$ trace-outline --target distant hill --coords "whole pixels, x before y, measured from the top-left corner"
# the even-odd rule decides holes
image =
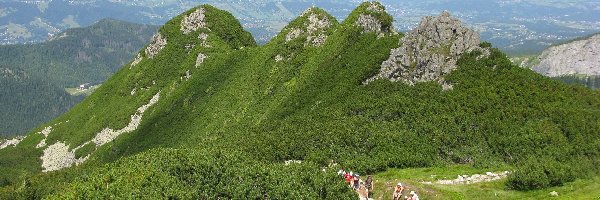
[[[600,86],[600,33],[593,35],[559,43],[551,46],[539,54],[512,58],[513,62],[522,66],[522,67],[529,68],[543,75],[547,76],[570,83],[581,84],[597,90]]]
[[[241,23],[245,29],[252,33],[259,44],[265,44],[270,40],[284,27],[307,7],[314,6],[325,9],[338,20],[344,20],[352,10],[362,2],[358,0],[311,0],[262,0],[258,1],[188,0],[73,0],[5,0],[0,2],[0,44],[28,43],[45,41],[49,34],[55,34],[68,28],[90,25],[96,21],[108,17],[143,24],[152,24],[161,25],[186,10],[204,3],[209,4],[232,13]],[[600,31],[600,15],[597,16],[598,0],[590,0],[566,1],[562,0],[542,1],[538,0],[496,1],[466,0],[461,1],[381,0],[395,20],[394,25],[400,31],[408,31],[418,25],[422,17],[439,14],[443,9],[454,13],[456,17],[469,24],[480,33],[481,37],[510,55],[537,52],[542,50],[554,42],[586,35]]]
[[[141,25],[110,19],[104,19],[89,27],[70,29],[58,34],[47,42],[36,44],[14,45],[0,45],[0,75],[2,99],[0,103],[0,121],[4,122],[0,126],[0,135],[22,134],[44,122],[53,118],[63,113],[82,99],[82,97],[71,97],[64,89],[68,87],[78,87],[82,84],[95,84],[103,82],[123,65],[130,60],[134,53],[144,46],[156,30],[156,26]]]
[[[600,93],[583,87],[568,85],[512,64],[505,54],[480,39],[480,34],[447,12],[423,18],[416,28],[406,33],[397,32],[393,24],[394,19],[380,2],[363,2],[341,22],[321,8],[309,7],[266,44],[259,47],[252,36],[232,14],[209,5],[195,7],[176,16],[159,29],[150,42],[93,93],[66,113],[29,132],[26,137],[6,140],[0,152],[0,199],[337,199],[357,199],[356,195],[336,173],[342,166],[363,176],[395,168],[444,167],[452,165],[464,165],[478,169],[499,168],[512,169],[508,179],[491,184],[504,185],[503,190],[534,190],[556,186],[600,174]]]

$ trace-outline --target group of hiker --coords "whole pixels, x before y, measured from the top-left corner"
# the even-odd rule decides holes
[[[351,171],[347,172],[343,168],[337,173],[345,179],[347,185],[358,193],[362,186],[366,192],[366,199],[372,199],[374,183],[371,175],[367,176],[367,178],[364,182],[360,179],[360,175]],[[419,198],[415,191],[411,191],[408,195],[403,197],[404,190],[405,190],[404,186],[399,182],[394,189],[392,197],[393,200],[419,200]]]
[[[400,200],[402,199],[402,195],[405,189],[402,183],[398,183],[394,189],[393,195],[392,198],[394,200]],[[419,198],[415,191],[410,191],[409,195],[404,197],[405,200],[419,200]]]

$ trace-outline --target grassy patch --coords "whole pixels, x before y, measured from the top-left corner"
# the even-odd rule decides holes
[[[81,158],[86,156],[92,153],[96,150],[96,146],[95,143],[89,143],[78,149],[75,152],[75,157],[77,158]]]
[[[92,94],[95,90],[101,86],[101,84],[97,85],[91,86],[89,88],[84,90],[80,90],[79,88],[64,88],[66,89],[64,90],[72,96],[79,96],[83,95],[88,96]]]
[[[462,165],[454,165],[456,166],[445,167],[398,169],[392,169],[373,175],[376,182],[375,189],[375,197],[379,199],[389,199],[392,194],[394,186],[399,182],[406,186],[405,194],[414,189],[422,199],[596,199],[600,198],[600,177],[593,177],[589,179],[579,179],[559,187],[553,187],[545,189],[525,192],[506,189],[506,179],[492,182],[485,182],[466,185],[451,185],[425,184],[422,182],[434,182],[439,179],[454,179],[459,175],[485,174],[485,172],[492,171],[492,172],[508,170],[508,167],[502,167],[495,169],[484,170]],[[549,193],[553,191],[558,192],[559,197],[551,197]]]

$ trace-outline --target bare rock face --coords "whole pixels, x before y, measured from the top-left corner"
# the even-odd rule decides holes
[[[159,33],[158,33],[154,35],[151,41],[151,42],[145,50],[146,55],[150,58],[152,58],[160,52],[167,44],[167,40]]]
[[[205,12],[204,8],[199,8],[187,16],[182,20],[180,30],[185,34],[189,34],[189,33],[197,30],[200,28],[206,28],[205,16],[204,12]]]
[[[75,156],[75,151],[79,148],[81,148],[81,146],[70,151],[69,150],[69,146],[61,142],[58,142],[49,146],[43,151],[44,153],[41,158],[42,162],[43,172],[55,171],[64,168],[69,167],[75,164],[76,165],[80,164],[89,157],[77,158]]]
[[[326,30],[333,25],[328,16],[317,12],[312,8],[310,8],[302,13],[301,17],[307,17],[307,22],[301,27],[296,27],[291,29],[286,35],[285,41],[289,42],[298,38],[306,37],[306,42],[305,40],[304,46],[311,46],[318,47],[323,45],[327,39]]]
[[[357,26],[358,26],[363,28],[363,32],[380,32],[382,28],[382,25],[380,21],[376,18],[370,15],[361,14],[356,22]]]
[[[397,34],[393,26],[389,25],[386,26],[380,19],[373,15],[377,13],[382,14],[386,12],[384,6],[377,2],[366,2],[367,6],[365,10],[360,14],[355,22],[355,26],[362,28],[362,33],[366,33],[373,32],[379,34],[378,37],[383,37],[387,33]]]
[[[383,62],[379,73],[375,76],[365,81],[366,84],[377,79],[387,79],[393,81],[401,81],[407,84],[412,85],[419,82],[436,81],[444,86],[444,89],[451,89],[452,85],[445,83],[443,77],[455,69],[457,60],[462,54],[475,50],[483,50],[479,47],[480,41],[479,34],[463,25],[459,20],[451,17],[449,13],[444,11],[440,16],[434,17],[429,16],[424,18],[419,25],[400,40],[400,48],[392,49],[389,59]]]
[[[541,62],[532,68],[535,71],[543,75],[554,77],[565,75],[581,74],[582,75],[600,75],[600,33],[587,39],[576,41],[561,45],[548,48],[538,58]]]

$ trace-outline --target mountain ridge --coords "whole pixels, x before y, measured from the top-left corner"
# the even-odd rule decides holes
[[[447,90],[437,81],[429,81],[410,84],[380,80],[364,85],[364,81],[376,74],[405,36],[394,32],[386,25],[391,18],[379,3],[365,2],[336,28],[335,21],[329,21],[335,29],[311,32],[309,27],[326,28],[328,16],[312,9],[296,21],[298,26],[291,25],[265,46],[257,46],[232,15],[207,5],[194,8],[174,18],[161,28],[152,42],[94,93],[67,113],[52,121],[52,131],[45,135],[41,127],[15,146],[0,150],[0,158],[13,162],[16,155],[23,155],[19,165],[28,164],[29,168],[11,168],[11,173],[35,172],[52,169],[43,167],[39,157],[57,155],[49,150],[34,147],[42,141],[66,154],[52,163],[68,163],[69,168],[33,176],[30,188],[9,193],[27,197],[28,192],[44,188],[39,195],[60,199],[136,195],[143,197],[216,198],[324,198],[347,199],[356,197],[334,173],[341,164],[365,175],[385,169],[466,164],[477,166],[513,165],[527,170],[513,173],[506,184],[511,188],[524,190],[561,184],[595,172],[596,157],[599,126],[594,119],[600,116],[598,94],[586,89],[568,86],[512,65],[504,54],[484,43],[456,57],[456,69],[444,76],[444,80],[453,84],[453,90]],[[538,183],[528,178],[531,173],[549,182]],[[293,188],[299,180],[306,189],[298,190]],[[284,164],[290,160],[302,161],[291,166]],[[72,160],[86,158],[78,167]],[[0,162],[0,171],[10,170]],[[542,160],[549,165],[534,165]],[[578,161],[578,166],[563,165]],[[216,167],[211,161],[224,162]],[[583,172],[570,174],[560,170]],[[18,182],[18,177],[8,181]]]

